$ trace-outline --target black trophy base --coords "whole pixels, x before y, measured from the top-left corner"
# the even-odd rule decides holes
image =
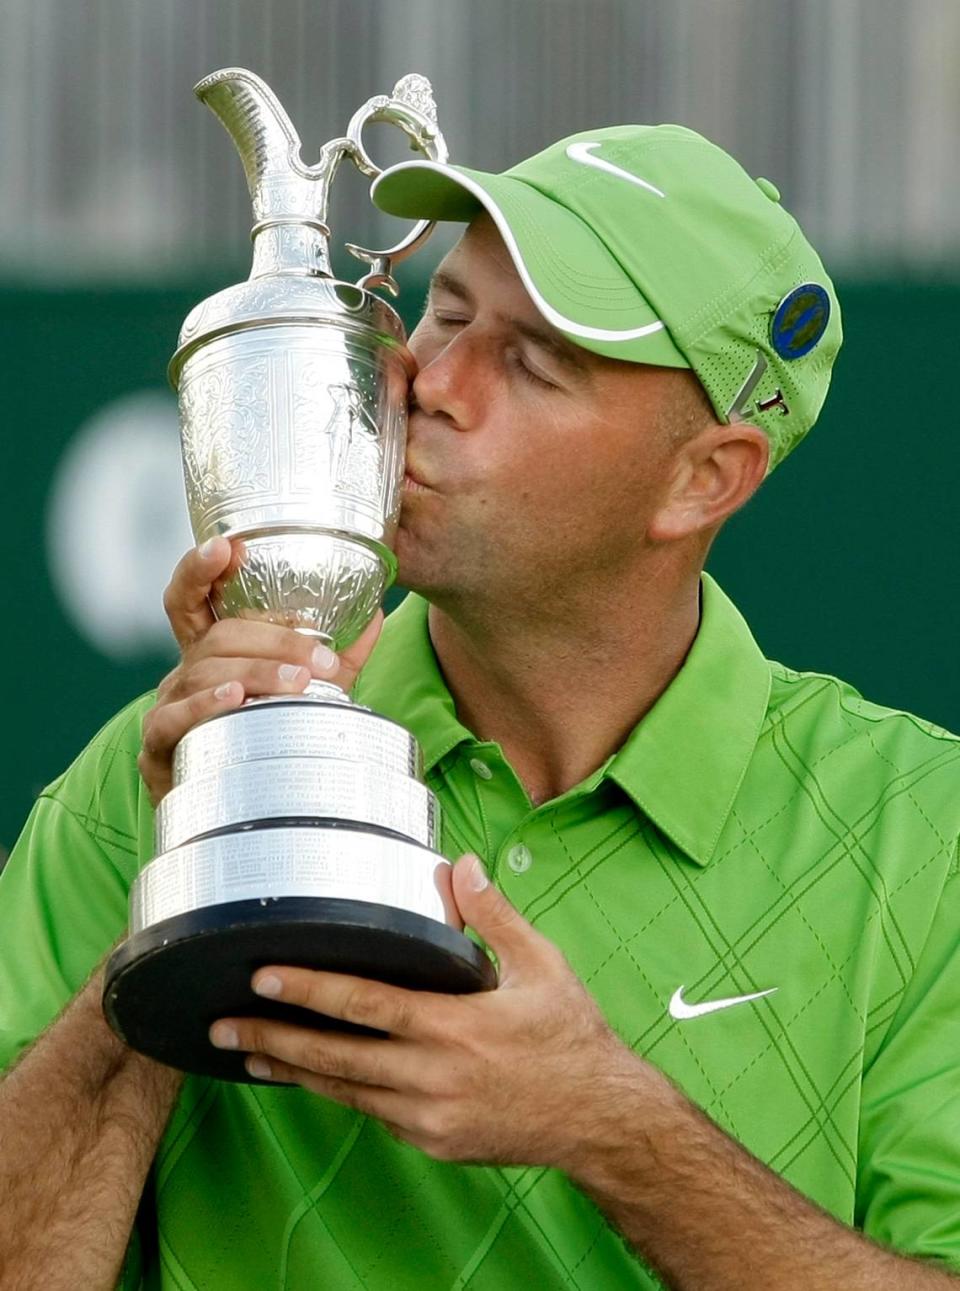
[[[251,974],[265,965],[289,965],[361,976],[412,989],[461,995],[495,987],[496,973],[488,956],[462,932],[421,915],[364,901],[308,897],[287,897],[232,902],[203,908],[166,919],[130,936],[111,956],[106,967],[103,1009],[110,1026],[130,1047],[173,1068],[228,1081],[265,1084],[246,1073],[243,1053],[217,1050],[207,1035],[212,1022],[224,1017],[258,1016],[284,1020],[305,1026],[377,1034],[365,1028],[256,996],[251,989]]]

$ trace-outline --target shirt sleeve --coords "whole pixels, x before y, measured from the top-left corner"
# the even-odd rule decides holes
[[[856,1223],[867,1235],[900,1252],[930,1259],[960,1271],[960,915],[960,877],[955,868],[945,885],[931,929],[902,1000],[877,1055],[864,1072],[861,1096],[860,1164],[858,1175]]]
[[[70,768],[40,796],[0,876],[0,1071],[6,1068],[62,1010],[127,927],[127,891],[142,863],[148,858],[153,816],[136,768],[142,714],[153,699],[147,695],[126,708],[104,728]]]

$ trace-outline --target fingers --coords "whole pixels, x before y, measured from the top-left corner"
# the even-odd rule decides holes
[[[366,663],[379,637],[384,621],[384,613],[380,608],[358,638],[341,652],[339,656],[342,676],[337,678],[337,684],[348,690],[352,686],[361,670]]]
[[[252,631],[243,632],[242,626],[230,620],[214,625],[203,640],[187,651],[181,664],[165,678],[158,689],[158,699],[165,704],[230,681],[239,682],[248,696],[302,691],[313,676],[332,678],[338,667],[327,664],[327,652],[318,661],[314,643],[289,629],[258,624],[245,625]]]
[[[285,626],[264,621],[232,618],[212,622],[206,631],[185,649],[182,664],[161,683],[159,695],[163,700],[219,684],[228,679],[240,681],[248,695],[276,694],[276,669],[284,664],[305,669],[301,691],[311,677],[332,682],[347,691],[353,686],[375,643],[383,621],[382,612],[378,612],[359,639],[339,655],[314,637]],[[289,687],[284,685],[278,693],[286,693]],[[289,681],[289,673],[281,679]]]
[[[276,1058],[257,1053],[244,1060],[247,1071],[258,1079],[288,1084],[297,1084],[311,1092],[369,1116],[377,1117],[398,1137],[410,1139],[397,1124],[408,1116],[409,1099],[394,1090],[323,1074],[283,1062]]]
[[[302,1007],[323,1015],[351,1022],[397,1036],[420,1036],[433,1033],[423,1016],[427,1007],[435,1013],[450,1001],[444,996],[408,990],[372,980],[336,973],[284,966],[263,968],[252,979],[253,990],[263,997]]]
[[[434,880],[443,905],[445,922],[452,927],[462,932],[464,926],[464,922],[457,905],[453,890],[452,867],[445,861],[437,864],[434,873]]]
[[[213,622],[184,649],[182,662],[159,684],[157,704],[143,719],[143,749],[137,764],[155,807],[171,787],[172,751],[181,738],[199,722],[239,705],[244,698],[302,693],[312,679],[328,681],[347,691],[353,686],[379,635],[384,616],[379,611],[362,635],[340,656],[315,638],[287,627],[258,620],[228,619]],[[177,569],[188,566],[197,553],[188,553]],[[201,611],[196,610],[194,627],[200,623]]]
[[[226,619],[212,624],[205,634],[185,650],[182,662],[159,684],[158,699],[167,703],[232,680],[242,685],[247,696],[285,694],[303,690],[312,678],[331,682],[348,691],[353,686],[365,656],[348,661],[314,638],[287,627],[262,621]]]
[[[210,1040],[218,1048],[239,1050],[269,1057],[281,1063],[335,1079],[382,1087],[394,1087],[395,1075],[391,1068],[397,1064],[397,1050],[364,1038],[344,1035],[262,1018],[222,1019],[210,1028]]]
[[[164,593],[163,604],[176,639],[182,651],[206,639],[212,629],[221,627],[211,610],[209,597],[214,584],[241,555],[226,538],[215,538],[185,554],[178,563]],[[343,651],[335,664],[332,652],[320,644],[318,674],[347,689],[351,687],[377,641],[384,618],[383,612],[378,610],[359,638]],[[262,648],[258,653],[286,659],[289,639],[285,651],[281,643],[292,634],[304,643],[304,648],[309,655],[312,638],[279,625],[249,620],[224,620],[222,628],[245,632],[261,630],[258,640]],[[214,639],[221,645],[230,640],[229,632],[222,632]],[[309,664],[309,658],[299,658],[292,661]]]
[[[563,959],[556,947],[530,924],[489,880],[481,862],[476,856],[467,855],[460,858],[453,868],[452,885],[454,898],[464,922],[475,930],[497,956],[501,970],[500,985],[508,985],[508,976],[530,966],[539,969]]]
[[[198,548],[188,551],[178,563],[163,596],[163,605],[181,650],[203,635],[215,620],[208,599],[214,583],[229,566],[232,556],[231,543],[225,538],[213,538]]]
[[[244,689],[238,682],[228,681],[214,688],[201,691],[175,703],[159,705],[145,713],[142,728],[142,745],[138,760],[138,768],[152,802],[155,807],[172,787],[172,761],[174,748],[185,733],[199,722],[223,712],[236,708],[243,702]]]
[[[349,692],[375,644],[384,620],[380,610],[357,639],[339,655],[315,637],[286,626],[258,619],[230,618],[217,621],[207,600],[214,584],[244,555],[242,544],[219,537],[187,553],[178,563],[164,597],[165,608],[182,653],[181,663],[159,684],[156,707],[143,719],[143,747],[137,764],[155,807],[172,786],[172,753],[179,740],[197,723],[238,706],[245,698],[292,694],[304,691],[312,679],[327,681]]]

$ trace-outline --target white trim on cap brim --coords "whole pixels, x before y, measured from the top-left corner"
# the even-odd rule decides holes
[[[447,177],[476,197],[492,217],[509,251],[524,285],[539,310],[549,322],[562,331],[591,340],[610,342],[619,342],[639,339],[665,329],[665,324],[659,320],[634,329],[616,330],[592,327],[578,323],[559,313],[543,296],[534,283],[527,269],[513,233],[502,211],[486,191],[474,181],[453,168],[431,161],[412,161],[397,164],[381,174],[372,184],[371,195],[385,177],[406,170],[432,170]]]

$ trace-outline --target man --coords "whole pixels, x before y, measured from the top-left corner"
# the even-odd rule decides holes
[[[841,334],[831,282],[774,191],[691,131],[668,126],[613,128],[565,140],[499,177],[421,162],[396,167],[377,183],[377,202],[398,214],[467,220],[468,231],[440,267],[411,345],[417,364],[398,555],[403,583],[417,590],[389,620],[354,693],[415,731],[443,808],[457,909],[499,959],[500,987],[487,995],[449,999],[276,964],[255,975],[254,991],[388,1031],[385,1041],[234,1018],[213,1025],[211,1042],[247,1051],[250,1070],[292,1088],[236,1086],[176,1075],[126,1050],[104,1026],[96,966],[125,925],[125,890],[150,852],[150,805],[168,789],[171,748],[193,723],[256,694],[303,690],[312,674],[352,685],[372,648],[378,624],[340,658],[277,626],[210,620],[205,595],[231,556],[225,539],[186,556],[175,573],[166,604],[184,656],[158,693],[120,714],[42,800],[4,875],[0,1005],[6,1062],[74,999],[0,1084],[0,1250],[9,1286],[111,1287],[133,1229],[125,1286],[343,1288],[920,1288],[953,1287],[960,1262],[960,1019],[956,940],[960,741],[913,718],[874,707],[834,679],[794,673],[763,659],[738,613],[701,569],[714,535],[817,418]]]

